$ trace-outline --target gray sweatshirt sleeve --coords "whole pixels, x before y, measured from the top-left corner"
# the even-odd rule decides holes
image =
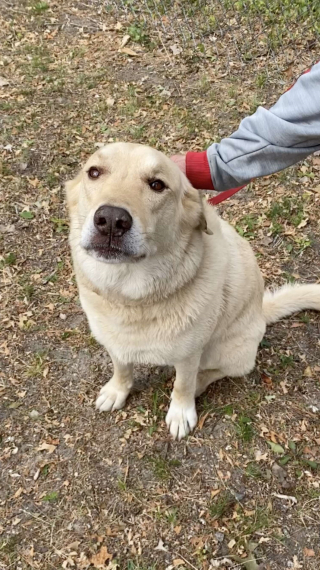
[[[268,110],[260,106],[253,115],[242,120],[239,129],[230,136],[210,146],[207,151],[207,156],[214,188],[221,191],[246,184],[252,179],[274,173],[294,164],[320,149],[320,61],[307,72],[300,76],[292,88],[282,95],[275,105]]]

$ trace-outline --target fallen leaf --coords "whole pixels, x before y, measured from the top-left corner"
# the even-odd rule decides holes
[[[38,468],[33,477],[34,481],[38,481],[37,480],[39,477],[41,470],[39,469]]]
[[[261,378],[264,384],[270,389],[272,388],[273,383],[271,377],[270,377],[264,373],[262,373],[261,376]]]
[[[227,545],[229,549],[232,549],[233,547],[236,543],[237,542],[233,539],[231,539],[228,544],[229,545]]]
[[[282,446],[278,444],[271,441],[266,442],[268,443],[270,447],[273,452],[279,454],[283,454],[284,452],[284,450]]]
[[[312,377],[312,371],[309,365],[305,370],[304,372],[304,376],[307,377]]]
[[[278,441],[274,432],[271,431],[270,434],[270,438],[272,442],[276,444]]]
[[[294,65],[292,64],[288,66],[289,67],[285,69],[283,73],[289,80],[293,77],[294,71]]]
[[[105,564],[107,560],[111,560],[113,555],[109,553],[106,546],[102,546],[99,552],[96,554],[92,556],[90,561],[97,569],[104,568],[105,568]]]
[[[35,547],[31,546],[30,550],[27,549],[23,551],[24,556],[26,557],[33,558],[34,556],[34,548]],[[29,561],[29,563],[32,568],[32,563],[31,565]]]
[[[120,48],[123,48],[130,40],[130,35],[126,34],[123,38],[121,43]]]
[[[171,52],[172,50],[173,55],[178,55],[182,52],[182,48],[177,45],[178,44],[172,44],[174,45],[170,46]]]
[[[315,553],[313,549],[309,549],[305,547],[303,551],[304,555],[308,557],[314,557],[315,555]]]
[[[304,459],[304,463],[313,469],[317,470],[319,468],[319,464],[315,461],[313,461],[308,459]]]
[[[280,385],[282,388],[284,394],[287,394],[288,392],[287,388],[286,387],[286,383],[285,381],[281,381],[280,384]]]
[[[12,403],[7,407],[10,409],[16,409],[23,405],[23,403],[18,401]]]
[[[201,417],[198,422],[198,429],[202,429],[206,419],[208,417],[209,413],[208,411],[207,413],[202,416]]]
[[[14,225],[12,224],[7,225],[0,224],[0,232],[3,233],[14,233],[16,230]]]
[[[299,562],[299,561],[296,555],[293,558],[293,564],[292,569],[295,570],[302,569],[303,567]]]
[[[164,547],[164,544],[161,538],[160,538],[158,543],[156,547],[155,546],[155,550],[165,551],[166,553],[167,549],[168,548]]]
[[[28,178],[28,181],[34,189],[35,188],[38,186],[39,182],[39,180],[37,178],[33,179]]]
[[[300,430],[303,432],[307,431],[307,428],[305,420],[302,420],[301,424],[300,425]]]
[[[106,103],[108,107],[112,107],[114,105],[115,101],[115,99],[110,97],[111,98],[107,98]]]
[[[124,47],[119,49],[119,52],[122,53],[126,54],[130,56],[138,56],[138,54],[136,52],[129,48]]]
[[[273,240],[271,237],[267,236],[265,236],[261,241],[260,243],[263,245],[267,246],[271,244]]]
[[[19,212],[21,213],[19,214],[21,218],[25,219],[30,220],[34,218],[34,214],[32,212],[28,211],[21,211],[23,212]]]
[[[4,77],[0,76],[0,87],[1,87],[9,85],[9,81]]]
[[[264,461],[268,459],[268,455],[267,453],[263,454],[262,453],[260,450],[257,450],[255,453],[255,461],[259,462],[260,461]]]
[[[177,567],[182,565],[184,564],[184,560],[180,559],[174,559],[173,562],[173,567]]]
[[[78,550],[80,542],[79,540],[75,540],[74,542],[70,542],[66,548],[68,550]]]
[[[117,561],[115,560],[111,560],[108,565],[108,570],[119,570],[119,566]]]
[[[270,402],[276,399],[276,396],[274,395],[266,395],[265,398],[268,402]]]
[[[37,449],[37,451],[48,451],[50,454],[54,452],[56,448],[56,445],[45,443],[47,442],[43,442]]]
[[[14,495],[14,498],[16,498],[20,497],[21,493],[22,494],[24,490],[21,486],[16,492]]]
[[[305,218],[307,219],[302,220],[298,226],[296,227],[299,229],[300,229],[306,226],[309,220],[309,218]]]

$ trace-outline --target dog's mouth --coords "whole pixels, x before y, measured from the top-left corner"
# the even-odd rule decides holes
[[[133,263],[145,258],[145,254],[141,255],[136,255],[129,251],[121,247],[116,246],[111,244],[109,245],[101,245],[93,244],[84,248],[87,253],[97,259],[104,262],[109,263]]]

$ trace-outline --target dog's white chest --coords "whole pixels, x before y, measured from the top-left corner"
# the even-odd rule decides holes
[[[107,348],[110,353],[124,363],[132,363],[162,365],[172,365],[179,360],[187,357],[195,346],[200,337],[197,333],[197,324],[177,316],[167,320],[155,315],[151,315],[146,319],[131,320],[118,313],[109,312],[105,314],[102,310],[98,311],[86,298],[81,298],[81,304],[87,316],[91,330],[97,341]]]

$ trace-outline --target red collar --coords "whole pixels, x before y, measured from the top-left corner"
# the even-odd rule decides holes
[[[233,195],[246,186],[247,185],[242,185],[242,186],[225,191],[220,193],[212,198],[208,200],[208,203],[212,205],[216,205],[224,201]]]

